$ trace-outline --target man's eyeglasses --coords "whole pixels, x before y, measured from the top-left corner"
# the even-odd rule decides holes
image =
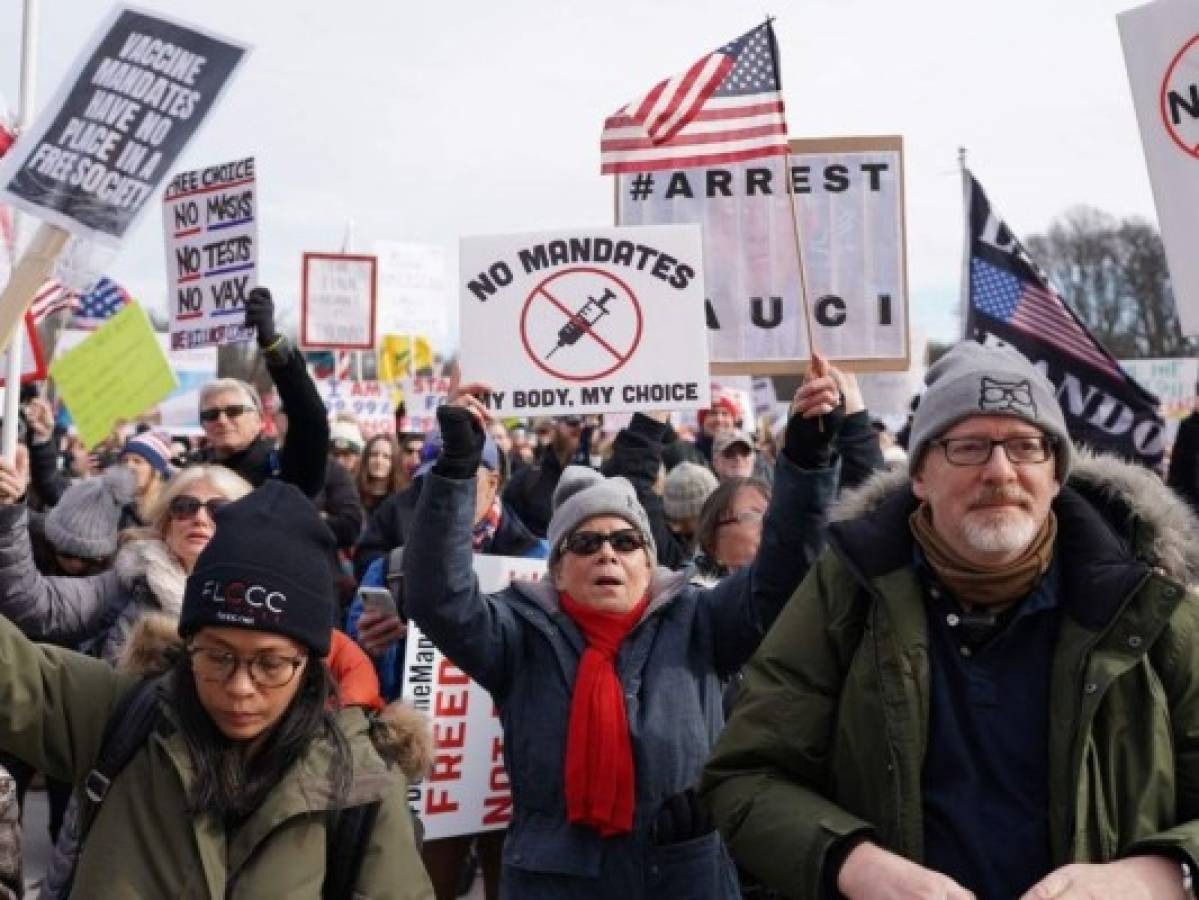
[[[722,527],[735,524],[742,524],[746,525],[759,523],[763,520],[765,513],[763,510],[755,509],[747,509],[738,513],[729,515],[721,519],[717,523],[718,527]]]
[[[205,681],[227,683],[233,678],[240,667],[244,664],[253,683],[260,688],[280,688],[289,684],[307,657],[303,656],[292,657],[271,653],[264,653],[245,659],[227,650],[192,645],[188,650],[193,672],[197,677]]]
[[[643,549],[646,545],[645,539],[637,529],[629,528],[606,533],[593,531],[577,531],[562,542],[562,549],[580,556],[587,556],[597,553],[606,541],[616,552],[628,553]]]
[[[230,405],[214,407],[201,410],[199,414],[200,421],[208,423],[217,421],[223,413],[230,420],[236,419],[247,412],[252,411],[254,407],[243,404],[230,404]]]
[[[179,521],[194,519],[202,508],[206,509],[210,517],[215,518],[216,511],[229,503],[228,499],[221,497],[215,497],[202,501],[198,498],[191,495],[182,494],[173,498],[168,505],[168,512],[172,519]]]
[[[1044,462],[1053,456],[1054,443],[1049,437],[1023,435],[999,439],[992,439],[981,437],[964,437],[943,439],[932,442],[942,448],[948,463],[957,466],[981,466],[989,461],[996,446],[1002,446],[1009,461],[1013,464],[1032,464]]]

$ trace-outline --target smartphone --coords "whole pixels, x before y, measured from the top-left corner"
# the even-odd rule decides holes
[[[359,588],[359,594],[362,600],[364,609],[370,609],[383,616],[399,616],[399,614],[395,600],[390,590],[382,587],[372,587],[364,586]]]

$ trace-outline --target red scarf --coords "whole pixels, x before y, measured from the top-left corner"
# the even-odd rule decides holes
[[[580,660],[573,689],[565,761],[565,790],[569,822],[594,826],[604,837],[631,832],[635,802],[634,785],[635,773],[623,691],[614,664],[622,641],[641,617],[649,602],[648,595],[626,613],[617,614],[600,611],[579,603],[564,592],[559,595],[561,606],[583,633],[588,644]]]

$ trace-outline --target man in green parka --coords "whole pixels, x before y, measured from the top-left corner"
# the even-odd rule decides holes
[[[885,473],[846,501],[830,526],[829,548],[786,607],[746,670],[740,700],[704,771],[703,792],[739,865],[787,897],[910,898],[1193,898],[1191,877],[1199,852],[1199,605],[1187,588],[1199,575],[1199,541],[1190,511],[1147,470],[1072,449],[1052,384],[1015,351],[965,342],[932,367],[912,426],[910,473]]]

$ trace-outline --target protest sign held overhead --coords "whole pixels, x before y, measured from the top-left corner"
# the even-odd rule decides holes
[[[314,380],[330,418],[342,413],[354,415],[364,438],[379,434],[393,434],[395,430],[395,420],[390,388],[378,381],[345,380],[332,378]]]
[[[254,337],[253,329],[244,326],[244,301],[250,290],[257,286],[257,241],[255,162],[253,157],[174,175],[164,195],[164,228],[172,350],[248,341]]]
[[[1180,323],[1185,335],[1199,335],[1199,255],[1195,249],[1194,237],[1199,228],[1199,6],[1190,0],[1157,0],[1117,16],[1128,73]]]
[[[1159,400],[1159,410],[1165,422],[1167,442],[1173,443],[1177,434],[1179,423],[1196,410],[1196,387],[1199,382],[1199,360],[1192,358],[1161,358],[1157,359],[1120,359],[1120,366],[1139,384]]]
[[[65,230],[109,244],[118,243],[212,107],[226,83],[247,52],[247,46],[200,29],[133,9],[118,6],[97,30],[50,103],[0,165],[0,192],[14,205]]]
[[[376,241],[372,247],[378,261],[378,334],[424,334],[443,335],[447,330],[451,288],[445,249],[438,245],[392,241]]]
[[[994,212],[982,188],[968,171],[963,172],[968,201],[967,217],[968,277],[963,287],[966,297],[965,336],[983,343],[997,341],[1012,345],[1043,371],[1055,387],[1072,440],[1154,467],[1163,455],[1164,424],[1156,409],[1158,400],[1125,373],[1108,351],[1092,336],[1056,292],[1007,224]]]
[[[46,363],[41,342],[32,315],[26,313],[24,326],[19,333],[22,341],[21,370],[21,383],[43,380],[47,374]],[[7,349],[0,357],[0,387],[5,386],[5,374],[7,370]]]
[[[448,377],[436,376],[417,376],[410,378],[400,379],[400,384],[404,403],[405,415],[400,430],[407,433],[431,433],[438,428],[436,413],[437,407],[446,403],[449,397],[451,381]]]
[[[427,840],[506,828],[511,819],[512,807],[508,778],[504,765],[503,731],[492,697],[462,672],[410,621],[405,645],[403,700],[432,718],[435,755],[432,769],[425,781],[409,786],[409,803],[420,818]],[[545,561],[522,558],[472,554],[473,567],[481,590],[490,594],[503,590],[515,579],[536,580],[545,575]]]
[[[703,310],[703,275],[699,230],[694,224],[632,229],[606,229],[463,238],[460,251],[460,311],[463,382],[484,381],[494,390],[485,400],[492,410],[508,415],[703,408],[708,402],[708,362]]]
[[[303,265],[300,346],[307,349],[374,349],[376,330],[377,262],[374,256],[315,253],[304,253]]]
[[[702,224],[707,323],[713,372],[794,373],[795,361],[807,359],[809,347],[795,237],[797,220],[815,348],[827,356],[862,369],[906,369],[908,356],[908,303],[904,218],[902,139],[895,136],[791,141],[791,156],[687,169],[619,175],[616,180],[617,222],[623,226],[695,221]]]
[[[50,368],[50,374],[87,447],[94,447],[106,438],[117,423],[141,415],[177,388],[178,383],[145,312],[137,303],[130,303],[76,347],[56,359]]]

